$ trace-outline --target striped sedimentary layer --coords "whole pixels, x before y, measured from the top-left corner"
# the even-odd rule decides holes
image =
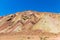
[[[18,13],[5,16],[0,17],[0,33],[7,33],[16,32],[27,31],[27,32],[35,30],[33,31],[36,31],[37,30],[41,32],[46,32],[55,33],[59,33],[60,31],[60,14],[56,14],[44,12],[40,12],[30,11],[27,11],[23,12],[18,12]]]
[[[8,15],[6,16],[0,17],[0,33],[15,32],[19,32],[23,30],[31,30],[32,26],[35,24],[37,24],[35,23],[39,21],[39,16],[38,18],[39,14],[38,12],[38,14],[31,11],[26,11],[28,12],[19,12],[15,14]]]

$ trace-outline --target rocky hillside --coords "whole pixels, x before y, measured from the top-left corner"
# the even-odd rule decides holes
[[[9,33],[13,32],[17,32],[28,31],[28,32],[31,31],[37,31],[37,30],[41,32],[46,32],[55,33],[59,33],[60,31],[60,14],[56,14],[45,12],[41,12],[29,11],[25,11],[23,12],[18,12],[15,14],[13,14],[5,16],[0,17],[0,33],[5,33],[9,32]]]

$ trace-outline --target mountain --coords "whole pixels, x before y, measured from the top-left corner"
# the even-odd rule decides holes
[[[60,31],[60,14],[49,13],[47,12],[43,12],[29,11],[25,11],[23,12],[17,12],[16,14],[12,14],[5,16],[1,16],[0,19],[0,33],[6,33],[17,32],[26,31],[30,31],[35,30],[33,31],[39,30],[41,32],[46,32],[55,33],[59,33]]]
[[[58,14],[47,12],[43,12],[29,11],[26,11],[22,12],[18,12],[14,14],[12,14],[5,16],[0,16],[0,40],[30,40],[28,39],[33,40],[60,40],[60,14]]]

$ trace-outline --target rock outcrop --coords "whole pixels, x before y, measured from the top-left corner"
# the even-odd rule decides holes
[[[19,12],[15,14],[11,14],[12,15],[2,16],[2,17],[0,17],[0,34],[4,33],[3,34],[6,34],[5,36],[7,35],[8,38],[8,34],[12,35],[10,33],[12,33],[13,35],[15,35],[15,33],[18,33],[16,34],[15,38],[17,38],[17,40],[19,40],[19,38],[18,37],[16,37],[17,36],[17,34],[22,35],[24,34],[24,35],[27,35],[28,36],[28,35],[31,35],[32,38],[32,35],[37,35],[38,36],[37,39],[31,39],[31,40],[37,40],[38,39],[38,40],[46,40],[47,39],[47,40],[59,40],[60,36],[57,35],[60,35],[60,14],[48,13],[48,12],[35,12],[35,11],[25,11],[25,12]],[[10,38],[11,40],[15,40],[15,39],[13,39],[13,37],[12,36],[9,36],[9,37],[12,37],[12,39]],[[46,39],[45,38],[43,39],[43,38],[39,38],[42,37],[42,34],[44,38],[46,36]],[[1,36],[2,37],[1,39],[3,38],[3,36]],[[26,39],[27,40],[30,38]],[[20,36],[19,36],[21,38]],[[24,37],[26,37],[24,36]],[[19,33],[20,33],[20,34]],[[5,37],[4,37],[5,38]],[[8,40],[8,39],[7,40]]]

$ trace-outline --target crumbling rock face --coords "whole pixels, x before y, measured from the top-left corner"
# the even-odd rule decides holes
[[[60,35],[59,33],[60,33],[60,14],[47,13],[47,12],[35,12],[35,11],[25,11],[25,12],[19,12],[15,14],[12,14],[7,16],[0,17],[0,33],[2,34],[2,33],[5,34],[7,33],[10,34],[10,35],[8,35],[5,37],[5,36],[4,37],[5,39],[8,40],[8,39],[5,38],[9,36],[10,38],[9,40],[16,40],[16,39],[13,38],[12,36],[10,36],[11,34],[10,33],[13,33],[13,35],[15,35],[15,33],[17,33],[16,35],[15,38],[17,38],[17,40],[19,40],[19,37],[22,38],[20,37],[21,35],[23,35],[23,34],[27,36],[30,35],[30,37],[32,37],[32,35],[35,35],[35,36],[33,36],[34,38],[35,36],[39,36],[37,38],[34,39],[30,39],[30,40],[37,40],[38,39],[38,40],[46,40],[47,39],[47,40],[60,40],[59,38],[60,38],[60,36],[57,36]],[[0,38],[2,40],[3,36],[1,36],[1,38]],[[20,36],[18,36],[18,32]],[[29,38],[25,40],[28,40]],[[47,38],[45,39],[45,37]],[[42,35],[44,35],[42,36]],[[51,36],[51,35],[53,35]],[[12,39],[11,38],[12,37]],[[43,37],[41,38],[41,37]],[[18,37],[17,36],[18,36]],[[25,36],[24,37],[25,37]],[[22,39],[23,39],[23,38]],[[4,39],[3,40],[4,40]]]

